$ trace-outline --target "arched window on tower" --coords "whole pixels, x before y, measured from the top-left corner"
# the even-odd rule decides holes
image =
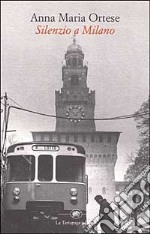
[[[66,64],[69,68],[71,64],[70,62],[70,59],[66,60]]]
[[[72,67],[77,67],[77,60],[78,59],[74,58],[72,60]]]
[[[79,67],[83,66],[83,62],[80,58],[79,60],[78,64],[79,62]]]
[[[74,86],[78,86],[79,84],[79,77],[76,75],[72,75],[71,80],[71,85]]]

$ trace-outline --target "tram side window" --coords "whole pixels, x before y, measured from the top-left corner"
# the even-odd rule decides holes
[[[17,156],[12,156],[8,157],[8,165],[7,180],[10,181],[32,181],[34,180],[35,172],[35,157],[31,155],[19,155]]]
[[[38,159],[38,177],[39,181],[51,181],[53,177],[53,159],[51,155],[40,155]]]
[[[75,182],[85,182],[85,159],[81,157],[69,156],[57,156],[56,163],[56,177],[57,181]]]

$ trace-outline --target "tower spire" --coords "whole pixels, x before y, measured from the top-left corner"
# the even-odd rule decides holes
[[[74,33],[73,38],[73,42],[75,45],[76,41],[76,37],[75,39],[76,35]]]

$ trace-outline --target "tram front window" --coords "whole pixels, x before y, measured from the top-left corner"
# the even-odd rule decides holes
[[[57,156],[56,163],[56,177],[57,181],[80,182],[85,182],[85,160],[83,157],[67,156]]]
[[[12,156],[8,157],[8,167],[7,180],[10,181],[32,181],[34,180],[35,172],[35,160],[34,156],[30,155],[20,155],[16,156]]]
[[[39,181],[51,181],[53,177],[53,160],[52,156],[48,155],[40,155],[38,159],[38,177]]]

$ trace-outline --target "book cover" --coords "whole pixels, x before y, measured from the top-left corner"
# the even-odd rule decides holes
[[[106,1],[3,1],[2,4],[1,55],[2,67],[1,111],[2,163],[2,199],[11,199],[7,193],[8,186],[13,185],[8,178],[7,150],[9,146],[21,142],[59,142],[67,144],[71,143],[83,146],[85,150],[86,160],[86,165],[85,169],[88,176],[88,182],[86,186],[88,201],[80,198],[80,193],[78,195],[78,210],[74,204],[69,210],[75,210],[79,217],[67,222],[62,219],[60,223],[54,219],[55,226],[71,226],[71,231],[77,231],[76,227],[87,224],[99,214],[99,205],[94,199],[96,195],[100,195],[118,209],[118,205],[123,204],[125,198],[120,196],[118,203],[114,196],[121,194],[134,179],[141,175],[140,179],[145,178],[145,186],[137,190],[144,194],[138,210],[128,205],[128,212],[121,207],[118,212],[123,212],[126,222],[130,228],[145,228],[146,221],[139,221],[138,215],[142,213],[148,216],[147,205],[147,185],[149,181],[146,177],[148,172],[145,168],[148,164],[148,79],[148,25],[149,10],[147,1]],[[25,197],[24,204],[30,200],[25,191],[18,205],[10,205],[3,209],[3,214],[13,211],[26,210],[26,205],[21,208],[21,202]],[[86,220],[80,220],[80,199],[86,204]],[[57,202],[61,202],[65,199],[70,199],[67,190],[62,199],[55,197]],[[124,223],[115,221],[118,231],[122,232]],[[106,232],[101,225],[96,225],[95,232]],[[50,213],[43,213],[47,221],[54,214]],[[20,225],[9,222],[12,231],[15,227]],[[130,187],[127,193],[133,196],[134,190]],[[19,232],[24,232],[26,226],[22,226]],[[43,193],[48,195],[48,189],[44,188]],[[43,170],[48,171],[47,167],[43,165]],[[111,230],[112,221],[108,219],[111,224],[108,225]],[[68,171],[71,166],[68,161]],[[145,175],[139,174],[145,170]],[[63,232],[63,227],[58,230]],[[53,200],[45,197],[45,200]],[[38,182],[33,180],[32,184]],[[7,221],[11,219],[8,215]],[[35,196],[33,201],[37,201]],[[50,230],[41,230],[46,232]]]

